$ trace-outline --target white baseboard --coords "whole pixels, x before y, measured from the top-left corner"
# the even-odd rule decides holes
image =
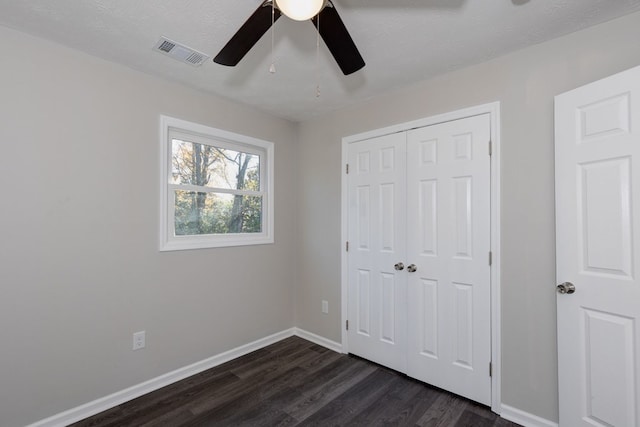
[[[327,348],[336,352],[341,353],[343,352],[343,348],[342,344],[328,339],[324,337],[320,336],[299,328],[293,328],[295,335],[306,340]]]
[[[298,328],[291,328],[247,344],[184,367],[112,394],[31,424],[26,427],[63,427],[94,415],[181,380],[232,360],[267,346],[294,335],[330,349],[337,352],[341,352],[342,348],[341,344]]]
[[[341,354],[343,350],[342,344],[299,328],[294,327],[277,333],[225,352],[165,374],[112,394],[31,424],[26,427],[63,427],[94,415],[156,390],[260,349],[292,336],[297,336]],[[501,407],[501,416],[507,420],[520,424],[525,427],[558,427],[558,423],[553,422],[504,404]]]
[[[168,373],[104,397],[34,423],[27,427],[63,427],[91,416],[171,384],[262,348],[289,337],[297,334],[295,328],[291,328],[214,356]]]
[[[558,427],[558,422],[553,422],[537,416],[507,405],[503,404],[501,406],[502,410],[500,416],[505,419],[521,425],[525,427]]]

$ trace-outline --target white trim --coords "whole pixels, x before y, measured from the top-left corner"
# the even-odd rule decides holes
[[[425,118],[386,127],[349,136],[343,138],[343,143],[351,143],[391,134],[442,123],[468,117],[490,113],[492,114],[499,112],[500,102],[494,102],[473,107],[466,108]]]
[[[492,255],[491,278],[491,309],[492,369],[493,373],[492,380],[492,402],[491,407],[494,412],[499,413],[502,404],[501,393],[501,301],[501,213],[501,133],[500,102],[485,105],[490,115],[491,127],[492,154],[491,159],[491,247]]]
[[[502,409],[501,417],[505,419],[521,425],[524,427],[558,427],[559,424],[526,412],[503,404]]]
[[[274,175],[275,171],[273,142],[263,140],[218,129],[160,114],[160,151],[159,155],[160,169],[160,198],[159,251],[167,251],[251,245],[270,244],[274,243]],[[233,233],[221,235],[175,236],[170,230],[174,220],[173,215],[173,202],[167,178],[171,167],[171,159],[169,155],[169,137],[170,129],[190,135],[199,142],[210,144],[215,141],[215,145],[237,149],[241,146],[244,151],[254,153],[264,152],[264,162],[261,162],[261,181],[266,183],[265,188],[260,192],[255,194],[263,195],[263,229],[261,233]],[[252,192],[220,190],[214,191],[234,194],[238,193],[252,195]]]
[[[493,257],[491,271],[491,332],[492,364],[493,368],[491,410],[500,414],[501,405],[501,305],[500,262],[501,258],[500,243],[500,102],[494,102],[438,115],[345,137],[342,140],[342,162],[343,168],[341,183],[341,239],[339,248],[341,255],[341,287],[342,309],[341,329],[342,351],[348,354],[348,336],[345,326],[348,316],[348,272],[347,253],[345,249],[345,244],[348,239],[348,178],[345,167],[348,161],[348,146],[352,143],[381,136],[410,130],[478,115],[490,114],[492,148],[491,169],[491,249]]]
[[[292,336],[297,335],[304,338],[296,328],[288,329],[214,356],[181,368],[125,389],[87,403],[29,425],[28,427],[63,427],[99,413],[171,384],[212,368]]]
[[[26,427],[62,427],[79,421],[174,383],[265,347],[292,336],[296,336],[327,348],[336,352],[341,352],[342,348],[341,344],[299,328],[290,328],[211,357],[162,375],[144,382],[87,403],[31,424]]]
[[[343,349],[342,344],[328,339],[310,332],[298,328],[294,328],[294,334],[299,337],[324,347],[335,352],[342,353]]]
[[[348,254],[346,250],[346,243],[348,239],[348,175],[346,169],[348,162],[348,149],[349,143],[346,138],[343,138],[342,145],[342,153],[341,206],[341,238],[338,249],[341,254],[341,325],[340,323],[342,348],[344,353],[348,353],[348,333],[346,327],[346,322],[348,318]]]

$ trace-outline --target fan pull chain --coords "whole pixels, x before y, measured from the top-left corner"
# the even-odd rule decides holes
[[[272,74],[276,74],[275,59],[275,51],[274,47],[275,31],[275,0],[272,0],[272,13],[271,20],[272,18],[271,27],[271,50],[272,62],[269,68],[269,72]]]
[[[320,62],[319,58],[320,42],[320,14],[316,15],[317,23],[317,27],[316,50],[316,98],[320,98],[321,93],[320,88]]]

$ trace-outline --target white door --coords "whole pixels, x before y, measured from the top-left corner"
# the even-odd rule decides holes
[[[416,271],[408,274],[408,375],[487,405],[491,405],[491,388],[490,367],[491,357],[490,268],[489,260],[490,244],[490,116],[486,114],[410,131],[408,135],[408,226],[408,261],[416,266]]]
[[[640,247],[640,66],[558,96],[555,101],[556,187],[556,242],[558,291],[557,302],[560,426],[640,426],[640,279],[640,258],[636,252]]]
[[[398,133],[353,144],[348,151],[349,173],[348,187],[349,197],[348,215],[349,238],[348,298],[349,326],[349,349],[352,353],[402,372],[406,371],[406,275],[404,270],[396,270],[395,265],[406,261],[405,211],[406,207],[406,146],[404,134]]]
[[[349,352],[390,367],[426,382],[488,405],[491,401],[490,360],[491,348],[490,319],[490,160],[489,156],[490,116],[482,115],[353,143],[348,148],[349,173],[348,178],[348,286]]]

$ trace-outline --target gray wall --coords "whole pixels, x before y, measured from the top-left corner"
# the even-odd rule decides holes
[[[22,426],[293,326],[293,272],[290,261],[295,254],[296,237],[288,230],[295,225],[295,169],[291,167],[297,157],[297,125],[234,103],[216,98],[1,27],[0,38],[4,57],[0,71],[0,177],[2,184],[0,224],[0,426]],[[159,194],[159,117],[160,113],[275,142],[275,188],[275,245],[159,253],[158,246]],[[133,331],[147,330],[147,347],[140,351],[131,351]]]
[[[299,243],[300,265],[296,291],[296,326],[336,341],[340,340],[340,225],[341,137],[493,101],[501,101],[502,207],[502,397],[504,403],[550,420],[558,420],[555,302],[553,100],[555,95],[597,79],[640,64],[640,14],[636,14],[513,53],[488,62],[449,73],[395,93],[377,97],[366,104],[302,123],[299,156]],[[331,308],[330,315],[321,315],[321,299],[327,299]]]

